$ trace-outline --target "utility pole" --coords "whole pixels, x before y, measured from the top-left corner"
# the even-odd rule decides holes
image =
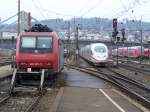
[[[143,46],[142,48],[143,44],[143,36],[142,32],[143,34],[142,27],[140,31],[141,37],[140,42],[141,40],[140,44],[141,42],[141,53],[140,60],[140,64],[142,61],[142,54],[143,48],[142,50]]]
[[[68,21],[68,42],[70,39],[70,34],[71,36],[70,29],[70,21]]]
[[[140,29],[141,39],[141,52],[140,63],[142,63],[142,54],[143,48],[142,50],[143,46],[143,37],[142,24],[142,15],[141,18],[140,23],[141,31]]]
[[[20,0],[18,0],[18,36],[20,33]]]
[[[0,48],[3,48],[3,35],[1,31],[0,34]]]
[[[68,21],[68,37],[67,44],[68,42],[67,49],[67,58],[69,58],[70,46],[70,34],[71,36],[70,27],[70,21]]]
[[[78,26],[76,28],[76,64],[78,64],[79,58],[79,45],[78,41],[79,35],[79,23]]]
[[[74,33],[74,37],[76,37],[76,23],[75,18],[74,16],[73,23],[73,27]]]

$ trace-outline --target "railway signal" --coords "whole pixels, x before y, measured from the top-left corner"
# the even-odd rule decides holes
[[[117,25],[118,23],[117,18],[114,18],[112,24],[113,22],[113,29],[112,36],[116,42],[116,37],[118,33]]]
[[[112,36],[114,39],[114,43],[116,44],[117,50],[117,60],[116,64],[118,65],[118,44],[116,43],[120,40],[120,36],[119,38],[117,37],[118,33],[118,27],[117,26],[118,22],[117,18],[114,18],[112,22],[113,26],[113,29]]]
[[[117,22],[118,24],[117,18],[114,18],[113,21],[113,28],[117,28]]]
[[[117,42],[119,42],[120,41],[120,37],[117,37]]]

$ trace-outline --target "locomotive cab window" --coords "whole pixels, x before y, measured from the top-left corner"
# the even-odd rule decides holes
[[[43,36],[37,36],[33,37],[31,36],[27,37],[23,36],[21,39],[21,43],[20,50],[21,52],[30,53],[45,53],[52,52],[53,42],[53,37]]]
[[[33,37],[28,38],[30,37],[24,37],[23,36],[22,41],[21,47],[24,48],[35,48],[36,44],[36,39],[37,38]]]
[[[52,38],[48,37],[38,37],[37,42],[37,48],[52,48]]]

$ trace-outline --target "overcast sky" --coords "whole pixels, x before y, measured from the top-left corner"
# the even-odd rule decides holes
[[[31,15],[35,18],[39,20],[44,19],[60,18],[69,19],[75,17],[103,17],[112,19],[113,18],[119,18],[120,21],[122,21],[127,18],[130,19],[139,20],[141,19],[145,21],[149,21],[150,23],[150,0],[21,0],[21,10],[24,10],[28,12],[31,12]],[[0,14],[1,20],[3,20],[17,13],[17,1],[19,0],[0,0]]]

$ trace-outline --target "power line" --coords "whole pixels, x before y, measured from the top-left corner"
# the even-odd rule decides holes
[[[124,4],[122,0],[120,0],[121,5],[122,5],[125,10],[127,9],[126,5]],[[132,19],[134,19],[130,14],[128,10],[127,12]]]
[[[83,16],[87,14],[99,6],[104,0],[99,0],[98,2],[89,9],[82,14],[81,16]]]
[[[131,10],[132,10],[136,7],[140,5],[142,5],[150,1],[148,0],[144,1],[142,0],[142,3],[141,0],[134,0],[134,1],[130,3],[126,9],[119,12],[113,15],[116,16],[123,16],[123,15]]]
[[[62,13],[54,11],[41,7],[36,6],[36,8],[40,9],[47,12],[52,13],[56,15],[60,15],[70,17],[74,17],[74,15]],[[29,6],[33,6],[31,4],[20,1],[23,3]]]
[[[36,9],[38,9],[40,14],[42,17],[46,19],[45,15],[39,10],[40,9],[36,4],[34,1],[35,0],[32,0],[32,2]]]
[[[83,12],[83,10],[87,8],[92,2],[92,0],[88,0],[90,1],[86,4],[84,4],[84,6],[77,12],[79,13]]]
[[[41,8],[39,9],[43,8],[43,7],[39,0],[37,0],[38,3]],[[46,15],[44,14],[43,14],[44,16]]]
[[[127,8],[125,4],[124,4],[122,0],[120,0],[120,2],[122,6],[126,11]],[[136,21],[136,16],[134,19],[132,16],[129,12],[130,11],[127,11],[128,15],[134,20],[135,19]],[[128,24],[126,24],[127,26],[128,28]]]

